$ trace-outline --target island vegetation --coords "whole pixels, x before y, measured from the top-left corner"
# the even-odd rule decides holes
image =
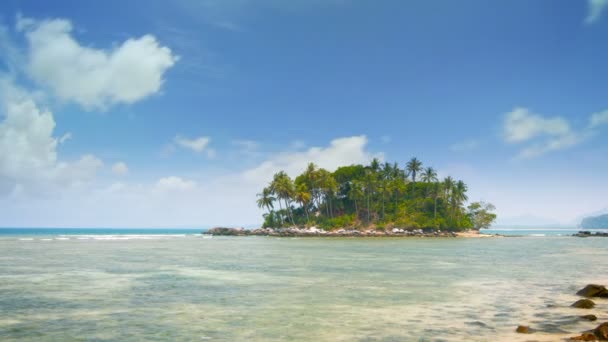
[[[496,217],[492,203],[476,202],[468,204],[467,185],[462,181],[448,176],[440,181],[433,167],[424,167],[421,161],[413,157],[402,170],[397,163],[382,163],[377,159],[373,159],[369,165],[358,165],[342,166],[331,172],[310,162],[304,172],[293,179],[284,171],[276,173],[270,183],[258,194],[257,205],[267,211],[264,215],[264,228],[299,227],[318,227],[328,230],[339,228],[384,230],[397,228],[402,229],[431,229],[456,231],[485,228],[489,227]]]

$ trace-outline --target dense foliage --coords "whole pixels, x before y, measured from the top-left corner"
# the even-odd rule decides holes
[[[283,171],[276,173],[270,183],[258,196],[257,205],[269,211],[265,215],[264,227],[307,226],[319,226],[327,229],[338,228],[370,228],[383,229],[395,227],[406,228],[434,228],[455,230],[488,227],[496,216],[491,213],[493,206],[482,203],[474,203],[469,206],[469,212],[464,206],[468,199],[466,183],[447,177],[440,181],[435,170],[431,167],[424,168],[418,159],[412,158],[406,165],[405,169],[400,169],[397,164],[381,163],[375,158],[370,165],[354,165],[340,167],[333,173],[310,163],[304,172],[293,180]]]

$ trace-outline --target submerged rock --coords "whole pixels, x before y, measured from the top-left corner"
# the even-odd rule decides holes
[[[590,298],[591,297],[599,297],[608,298],[608,290],[605,286],[594,284],[589,284],[582,289],[580,290],[576,293],[577,295]]]
[[[572,304],[572,307],[584,309],[592,309],[595,305],[596,304],[592,301],[588,299],[581,299]]]
[[[601,324],[592,332],[601,340],[608,340],[608,322],[606,322]]]
[[[592,333],[583,333],[582,335],[574,337],[572,337],[568,340],[575,341],[597,341],[597,337]]]
[[[597,320],[597,316],[590,314],[591,315],[586,315],[580,316],[581,319],[589,321],[595,321]]]
[[[530,328],[527,326],[523,326],[521,325],[517,327],[516,330],[517,333],[526,334],[530,334],[531,332]]]

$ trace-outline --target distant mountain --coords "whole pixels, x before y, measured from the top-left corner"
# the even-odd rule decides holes
[[[608,229],[608,214],[604,214],[604,215],[595,216],[584,218],[581,223],[581,228],[590,229],[600,229],[604,228]]]

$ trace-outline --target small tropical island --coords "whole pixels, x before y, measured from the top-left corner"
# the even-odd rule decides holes
[[[397,163],[382,163],[375,157],[369,165],[352,165],[339,167],[333,172],[318,167],[313,163],[309,163],[306,169],[293,180],[285,171],[277,172],[270,183],[258,194],[257,206],[267,211],[264,215],[264,223],[261,228],[253,230],[238,228],[214,228],[207,232],[216,235],[263,235],[296,236],[438,236],[446,237],[457,236],[457,232],[472,231],[475,235],[481,228],[488,228],[496,218],[494,205],[484,202],[474,202],[466,205],[468,186],[461,180],[456,180],[449,176],[439,181],[436,170],[432,167],[424,167],[421,161],[416,158],[410,159],[402,170]]]

